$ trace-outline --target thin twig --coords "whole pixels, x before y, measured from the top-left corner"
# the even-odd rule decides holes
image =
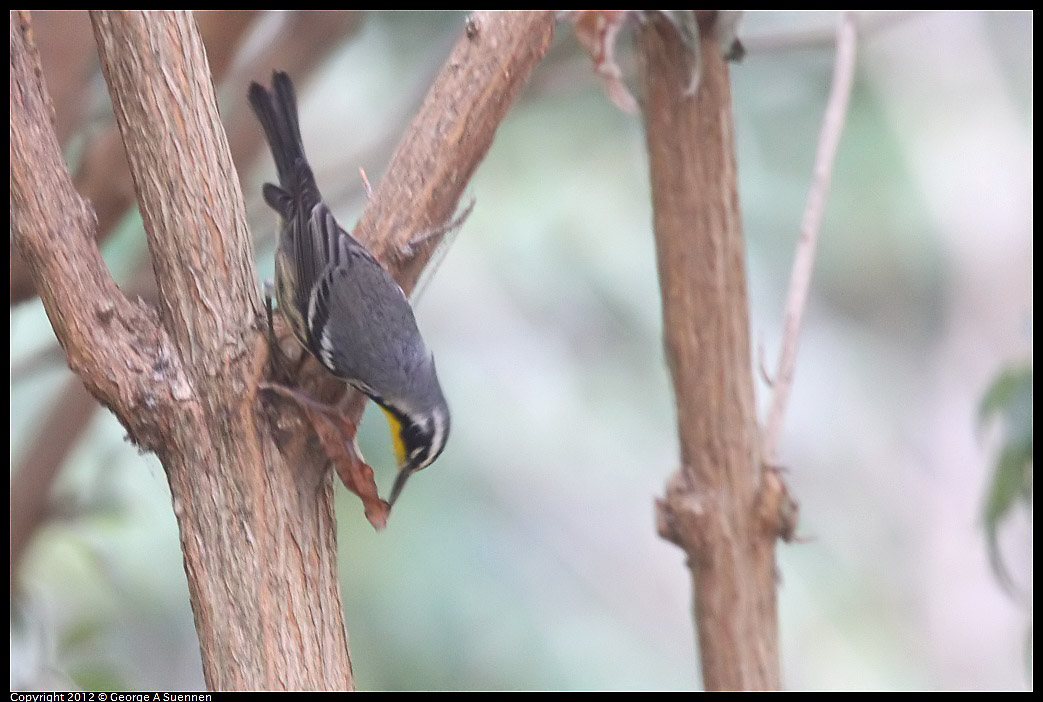
[[[792,383],[801,328],[806,305],[824,211],[831,183],[832,168],[846,117],[854,77],[857,30],[854,12],[844,12],[840,18],[837,30],[836,55],[833,79],[821,130],[810,190],[802,220],[800,237],[795,256],[786,303],[781,351],[774,379],[774,392],[763,438],[763,459],[767,465],[776,465],[778,442]]]

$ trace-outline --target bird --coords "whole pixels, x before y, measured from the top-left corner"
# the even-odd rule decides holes
[[[278,311],[284,316],[296,340],[332,374],[374,401],[384,412],[389,423],[398,472],[387,503],[393,506],[410,476],[433,463],[445,449],[450,429],[450,412],[436,370],[434,359],[418,328],[413,309],[400,286],[368,250],[337,222],[321,195],[303,148],[294,84],[286,72],[274,71],[270,90],[253,81],[247,95],[271,150],[279,184],[264,183],[262,197],[281,219],[275,259],[275,293]]]

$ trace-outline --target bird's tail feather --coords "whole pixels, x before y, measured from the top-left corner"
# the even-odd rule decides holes
[[[274,159],[279,179],[279,187],[295,200],[306,190],[315,190],[312,174],[305,157],[299,125],[296,97],[292,81],[285,72],[275,71],[272,76],[272,91],[255,82],[251,84],[248,94],[250,103],[263,129]]]

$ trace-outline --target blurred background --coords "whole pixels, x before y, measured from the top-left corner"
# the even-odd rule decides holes
[[[1031,687],[1032,14],[940,12],[863,16],[855,90],[837,161],[781,454],[792,492],[801,504],[800,542],[779,548],[779,603],[784,682],[793,689],[1023,689]],[[374,533],[355,497],[337,485],[342,594],[355,674],[360,689],[674,689],[700,686],[684,554],[655,535],[653,506],[678,456],[672,394],[664,359],[645,152],[640,120],[613,107],[567,26],[559,25],[552,49],[511,111],[468,190],[478,203],[416,305],[454,414],[453,437],[438,464],[413,479],[386,532]],[[201,689],[203,680],[175,523],[163,470],[153,455],[140,455],[110,412],[97,410],[68,370],[41,306],[15,260],[11,286],[11,688]],[[464,13],[240,13],[198,15],[249,209],[260,279],[271,278],[275,220],[260,199],[260,186],[274,171],[244,99],[247,82],[284,68],[299,82],[304,140],[322,188],[342,222],[353,223],[364,205],[359,166],[377,183],[393,148],[464,25]],[[833,65],[834,13],[750,13],[739,30],[749,54],[732,69],[741,201],[747,246],[752,338],[774,367],[789,271]],[[98,211],[104,255],[128,295],[152,296],[143,235],[87,20],[81,13],[32,14],[72,173]],[[386,425],[370,408],[359,441],[386,492],[394,471]],[[1012,488],[995,479],[1017,428],[1028,432],[1028,481]],[[987,390],[1010,369],[1028,368],[1028,407],[998,389],[986,401],[1004,421],[979,421]],[[769,390],[760,382],[757,401],[765,409]],[[620,61],[633,64],[626,37]]]

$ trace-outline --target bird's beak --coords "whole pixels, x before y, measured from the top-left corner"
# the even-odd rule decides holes
[[[389,500],[388,501],[389,506],[393,506],[404,486],[407,480],[413,471],[408,468],[401,469],[398,474],[394,483]]]

